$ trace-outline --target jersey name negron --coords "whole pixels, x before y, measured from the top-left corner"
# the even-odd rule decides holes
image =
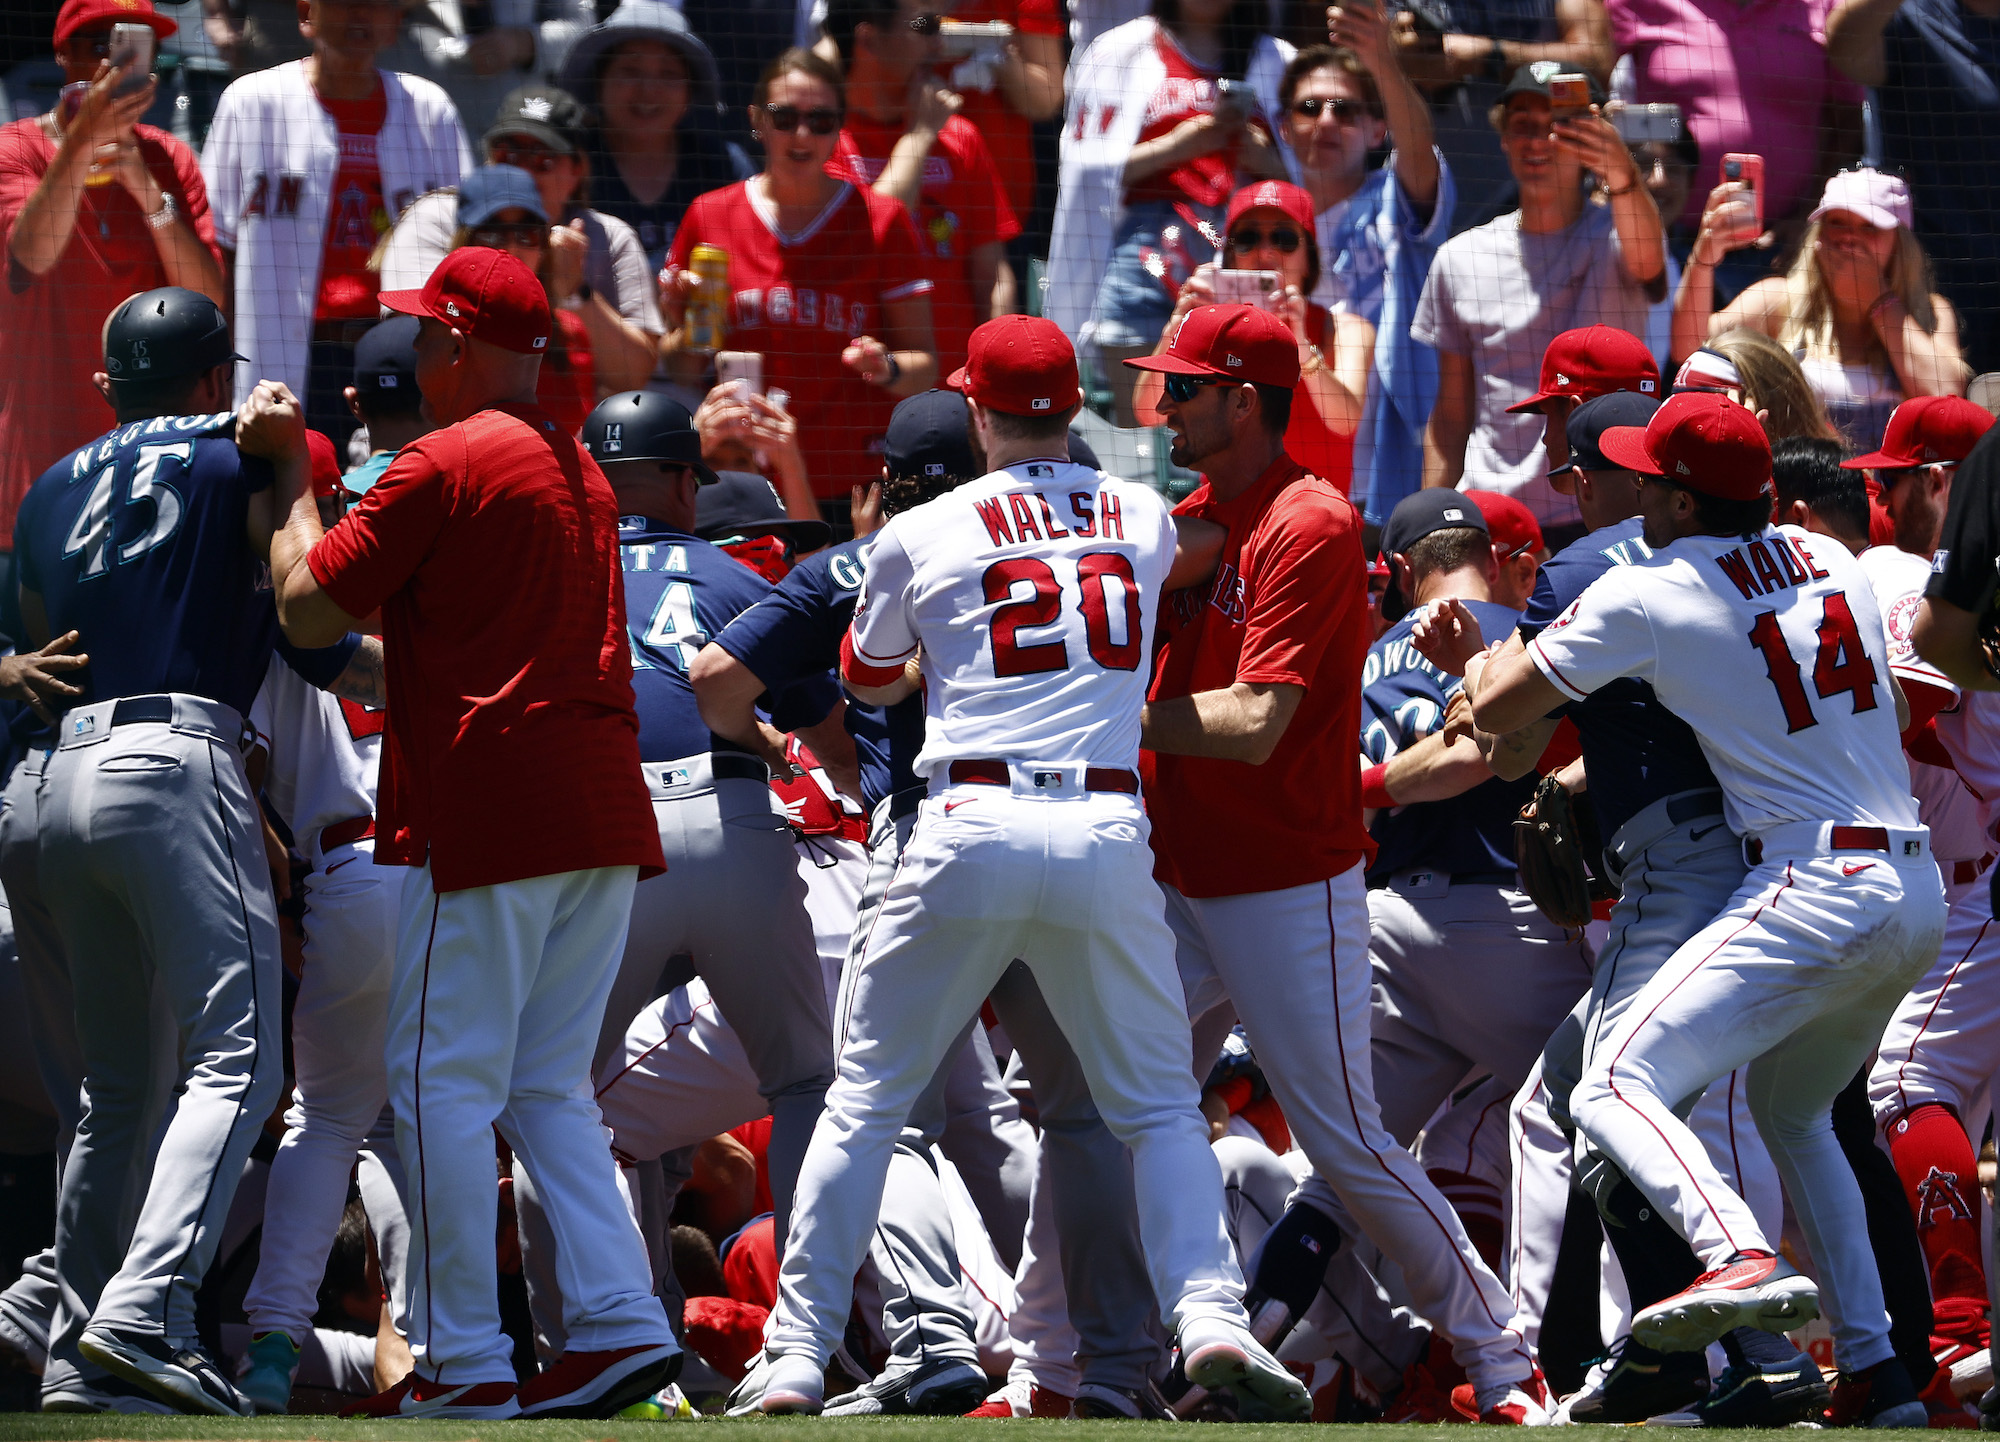
[[[1809,551],[1782,532],[1771,537],[1750,541],[1746,545],[1714,557],[1716,564],[1747,601],[1814,580],[1826,580],[1830,574],[1816,565]]]

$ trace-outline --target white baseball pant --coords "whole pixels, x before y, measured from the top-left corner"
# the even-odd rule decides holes
[[[266,1225],[257,1272],[243,1303],[253,1334],[282,1331],[301,1347],[311,1334],[319,1287],[344,1206],[349,1174],[389,1095],[384,1043],[404,868],[374,863],[372,837],[319,853],[305,881],[304,966],[292,1015],[295,1091],[285,1119],[288,1129],[272,1161],[266,1201]]]
[[[1963,1122],[1977,1138],[1981,1124],[1970,1113],[1974,1100],[1989,1093],[2000,1066],[2000,926],[1995,925],[1990,888],[1981,880],[1950,907],[1939,957],[1897,1006],[1881,1038],[1878,1056],[1869,1076],[1869,1096],[1878,1124],[1885,1126],[1922,1104],[1938,1103],[1954,1107]]]
[[[1675,1107],[1726,1072],[1747,1064],[1749,1108],[1772,1152],[1816,1262],[1842,1368],[1857,1371],[1893,1355],[1879,1278],[1869,1246],[1860,1189],[1831,1129],[1831,1103],[1873,1051],[1889,1013],[1937,953],[1946,910],[1924,829],[1886,828],[1889,852],[1828,850],[1826,825],[1801,823],[1775,828],[1760,838],[1763,856],[1722,914],[1688,941],[1633,999],[1619,1028],[1595,1048],[1571,1102],[1577,1126],[1684,1234],[1706,1268],[1718,1268],[1741,1250],[1773,1250],[1749,1205],[1731,1189]]]
[[[1087,791],[1057,800],[1034,786],[1034,772],[1082,768],[1015,763],[1012,786],[949,785],[930,796],[868,939],[841,1033],[839,1070],[801,1172],[797,1214],[785,1255],[771,1351],[825,1359],[838,1339],[857,1266],[879,1208],[890,1154],[913,1105],[958,1033],[1016,956],[1025,961],[1076,1052],[1107,1124],[1132,1148],[1146,1258],[1161,1310],[1178,1321],[1203,1314],[1241,1322],[1241,1282],[1220,1223],[1220,1178],[1197,1107],[1185,1014],[1167,960],[1172,939],[1163,926],[1143,811],[1131,795]]]
[[[578,1351],[667,1343],[673,1337],[660,1301],[652,1294],[645,1246],[619,1192],[612,1156],[589,1085],[590,1064],[612,978],[624,945],[636,876],[634,867],[598,868],[437,894],[427,865],[410,869],[404,883],[386,1048],[398,1143],[407,1172],[411,1223],[409,1341],[421,1376],[454,1386],[514,1380],[511,1344],[500,1329],[494,1252],[498,1191],[492,1132],[496,1126],[534,1178],[560,1245],[556,1258],[566,1336]]]
[[[1233,1005],[1296,1139],[1315,1167],[1298,1197],[1332,1213],[1335,1197],[1389,1259],[1401,1267],[1414,1304],[1453,1345],[1454,1355],[1478,1389],[1527,1379],[1535,1365],[1532,1352],[1512,1323],[1508,1296],[1469,1242],[1461,1222],[1407,1151],[1386,1132],[1375,1097],[1372,1065],[1368,915],[1360,866],[1326,880],[1279,891],[1194,899],[1168,887],[1168,921],[1174,932],[1188,1015],[1197,1017],[1226,1002]]]

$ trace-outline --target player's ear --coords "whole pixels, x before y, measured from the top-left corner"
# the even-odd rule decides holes
[[[312,17],[310,0],[298,0],[297,7],[298,24],[301,35],[309,41],[315,39],[316,27]]]
[[[107,373],[100,371],[92,374],[93,384],[116,413],[116,405],[110,379]]]
[[[351,385],[343,389],[342,393],[344,401],[350,413],[365,427],[368,423],[367,419],[358,404],[358,390]]]

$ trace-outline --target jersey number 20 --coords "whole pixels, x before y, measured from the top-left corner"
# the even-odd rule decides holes
[[[991,618],[992,652],[995,675],[1003,677],[1066,671],[1071,663],[1064,639],[1024,644],[1019,639],[1020,631],[1056,624],[1061,612],[1061,586],[1051,566],[1037,557],[1014,557],[993,562],[982,575],[983,595],[988,604],[1001,602]],[[1142,617],[1138,590],[1130,560],[1118,552],[1102,551],[1083,554],[1076,561],[1080,605],[1089,653],[1104,669],[1136,671],[1141,658]],[[1107,581],[1115,579],[1124,602],[1123,642],[1113,641]],[[1032,585],[1032,595],[1022,600],[1010,600],[1021,583]]]
[[[172,459],[183,471],[193,456],[194,442],[182,442],[143,444],[138,447],[126,504],[133,505],[149,499],[154,503],[154,520],[143,535],[117,549],[117,560],[127,563],[171,538],[181,523],[183,509],[179,493],[160,476],[161,463]],[[117,463],[115,459],[100,467],[93,478],[90,492],[65,541],[64,557],[83,555],[83,578],[103,575],[108,569],[112,523],[111,502]]]
[[[1852,695],[1854,715],[1876,708],[1876,667],[1868,657],[1845,593],[1835,592],[1824,597],[1822,618],[1817,625],[1818,644],[1812,674],[1814,688],[1822,702],[1844,693]],[[1762,653],[1788,722],[1788,735],[1819,724],[1804,685],[1801,667],[1787,645],[1774,611],[1759,613],[1747,639]]]

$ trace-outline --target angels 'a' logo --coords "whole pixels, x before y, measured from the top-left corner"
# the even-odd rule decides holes
[[[1920,1230],[1948,1220],[1972,1220],[1973,1214],[1960,1192],[1957,1175],[1933,1166],[1918,1184],[1916,1214]]]

